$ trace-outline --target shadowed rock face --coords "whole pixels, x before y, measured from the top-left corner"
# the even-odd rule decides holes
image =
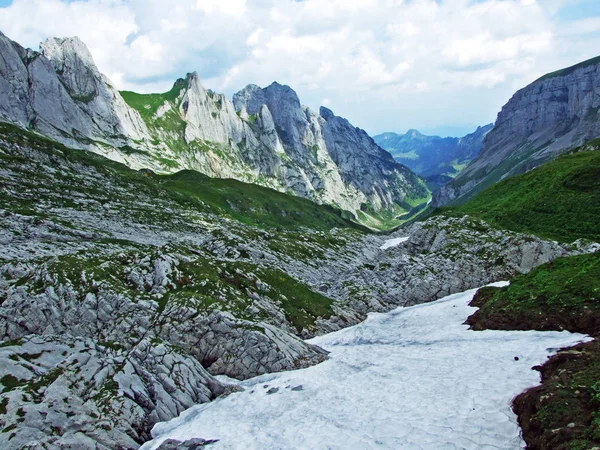
[[[600,122],[598,114],[600,106],[600,61],[596,58],[573,67],[549,74],[518,91],[501,110],[492,131],[486,137],[481,152],[457,178],[439,191],[435,196],[433,201],[434,205],[443,205],[466,195],[470,195],[505,177],[529,170],[553,158],[557,155],[600,135]]]
[[[40,44],[40,53],[24,49],[0,33],[0,119],[33,129],[71,147],[87,149],[124,163],[135,169],[147,168],[159,172],[193,169],[212,177],[231,178],[259,184],[355,212],[367,205],[373,210],[394,209],[406,205],[406,200],[426,197],[428,193],[422,181],[406,168],[394,162],[365,135],[344,121],[345,126],[328,127],[328,141],[324,137],[324,127],[333,115],[324,118],[302,105],[295,92],[289,87],[275,83],[264,89],[251,84],[235,96],[233,102],[223,95],[204,89],[196,72],[176,82],[170,93],[142,95],[130,93],[128,104],[107,78],[99,72],[87,47],[79,38],[51,38]],[[349,170],[350,166],[363,167],[370,176],[360,179],[361,172]]]
[[[281,85],[275,82],[266,88],[261,89],[255,85],[251,85],[234,95],[233,102],[237,110],[250,114],[256,114],[263,111],[264,105],[270,113],[277,135],[286,154],[299,165],[306,168],[305,172],[312,185],[318,189],[338,191],[342,186],[348,186],[363,198],[362,203],[370,203],[375,209],[392,208],[394,204],[400,204],[408,197],[426,195],[425,189],[419,186],[419,180],[409,169],[394,161],[390,154],[382,149],[362,130],[353,126],[345,119],[335,116],[331,110],[321,107],[318,115],[306,107],[302,106],[296,92],[288,86]],[[336,167],[336,178],[323,174],[322,166]],[[360,208],[361,204],[354,202],[354,209]]]

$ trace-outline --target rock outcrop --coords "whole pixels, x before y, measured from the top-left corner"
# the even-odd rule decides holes
[[[289,87],[274,83],[265,90],[251,85],[235,96],[234,102],[202,86],[197,72],[177,81],[168,93],[143,95],[130,92],[119,93],[108,79],[99,72],[87,47],[77,38],[51,38],[40,44],[40,53],[24,49],[0,33],[0,120],[14,123],[39,132],[70,147],[90,150],[138,169],[144,168],[163,173],[192,169],[213,177],[228,178],[259,184],[348,210],[365,222],[377,226],[380,212],[399,215],[407,212],[420,201],[427,201],[429,193],[425,184],[407,168],[397,163],[362,131],[327,111],[320,115],[302,106],[295,92]]]
[[[516,93],[502,109],[498,116],[493,129],[486,137],[481,152],[457,178],[437,192],[433,200],[434,206],[444,205],[457,199],[468,198],[488,186],[506,177],[532,169],[566,151],[600,135],[600,57],[580,63],[575,66],[546,75]]]
[[[110,147],[117,149],[134,140],[148,139],[148,132],[138,113],[127,106],[116,89],[111,85],[108,79],[99,73],[86,46],[78,38],[60,39],[49,39],[41,44],[41,54],[23,48],[0,33],[0,54],[2,61],[0,68],[0,120],[16,123],[25,128],[32,128],[47,136],[71,146],[95,149]]]

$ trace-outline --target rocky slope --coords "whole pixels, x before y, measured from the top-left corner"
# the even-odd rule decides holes
[[[17,128],[4,125],[0,126],[0,244],[0,386],[0,447],[9,449],[62,448],[94,449],[134,448],[149,437],[149,431],[155,422],[172,418],[195,403],[206,402],[233,389],[213,377],[220,374],[241,378],[318,363],[327,357],[324,351],[299,339],[357,324],[370,311],[380,311],[427,301],[514,275],[563,255],[592,251],[595,246],[563,245],[520,234],[500,231],[469,218],[434,218],[397,233],[409,240],[385,250],[379,249],[388,237],[369,234],[352,227],[325,229],[287,225],[257,227],[227,217],[227,210],[236,213],[238,205],[217,206],[192,196],[194,179],[186,179],[185,189],[173,189],[175,178],[150,176],[92,154],[69,149]],[[284,217],[289,211],[273,203],[269,214]]]
[[[380,146],[392,154],[395,160],[407,166],[420,176],[438,184],[443,185],[459,174],[462,169],[478,154],[482,147],[484,138],[493,127],[493,124],[488,124],[461,138],[432,136],[423,135],[416,130],[410,130],[404,134],[399,134],[388,132],[373,137],[374,141]]]
[[[427,201],[430,195],[423,181],[380,148],[362,131],[324,109],[318,114],[301,105],[296,93],[290,88],[276,83],[263,91],[252,85],[236,95],[236,107],[226,96],[204,89],[196,73],[177,81],[168,93],[143,95],[127,92],[119,93],[95,65],[88,49],[78,38],[59,39],[51,38],[41,44],[39,53],[23,48],[0,33],[0,120],[34,130],[71,147],[91,150],[136,169],[146,168],[162,173],[193,169],[213,177],[232,178],[265,186],[351,211],[361,221],[374,226],[381,225],[385,218],[392,219]],[[251,104],[243,105],[245,96]]]
[[[595,58],[566,69],[546,75],[516,93],[502,109],[498,116],[493,129],[486,137],[481,152],[457,178],[436,193],[433,204],[437,206],[446,204],[457,199],[463,201],[488,186],[508,176],[524,172],[552,159],[557,155],[600,135],[600,122],[598,114],[600,107],[600,58]]]

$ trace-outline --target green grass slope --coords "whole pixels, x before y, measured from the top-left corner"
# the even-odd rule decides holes
[[[166,102],[174,103],[179,95],[181,90],[187,88],[187,82],[183,79],[178,79],[169,92],[153,94],[141,94],[130,91],[120,91],[120,94],[128,105],[138,111],[144,120],[148,123],[152,123],[154,114],[156,114],[157,110]]]
[[[320,205],[306,199],[286,194],[254,184],[250,184],[231,179],[221,179],[211,178],[194,171],[186,170],[167,176],[156,176],[155,178],[160,185],[170,191],[194,199],[200,200],[214,211],[236,219],[244,223],[258,226],[275,228],[280,227],[290,229],[304,226],[313,229],[328,230],[334,227],[346,228],[367,229],[350,220],[353,216],[347,212],[328,205]]]
[[[214,179],[193,171],[184,171],[171,175],[158,175],[145,171],[135,171],[122,164],[87,151],[70,149],[64,146],[39,135],[5,123],[0,123],[0,137],[7,139],[14,143],[31,146],[46,153],[50,159],[57,157],[74,167],[81,166],[91,166],[102,173],[111,175],[118,183],[130,183],[132,191],[139,190],[148,192],[157,197],[168,198],[180,204],[194,207],[202,211],[209,212],[263,228],[278,228],[292,230],[307,228],[326,231],[334,227],[341,228],[349,228],[366,231],[366,228],[352,221],[352,215],[348,212],[325,205],[319,205],[309,200],[286,194],[260,186],[227,179]]]
[[[438,214],[457,216],[470,215],[484,220],[494,226],[515,231],[534,234],[538,236],[563,242],[571,242],[580,238],[600,241],[600,151],[574,151],[573,153],[562,155],[553,161],[524,174],[514,176],[488,188],[463,205],[449,208],[439,208]],[[586,144],[585,149],[597,148],[600,144],[600,139]]]
[[[526,330],[533,329],[545,331],[550,330],[566,330],[594,335],[600,334],[600,252],[590,254],[561,258],[537,268],[526,274],[515,277],[509,286],[502,288],[485,287],[479,290],[473,304],[480,307],[478,311],[466,321],[475,329],[515,329]]]

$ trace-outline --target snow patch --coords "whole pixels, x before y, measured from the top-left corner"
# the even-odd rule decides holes
[[[380,247],[381,250],[385,250],[389,248],[395,247],[409,240],[411,238],[409,237],[398,237],[400,238],[389,239],[391,240],[386,240],[384,244]]]
[[[470,290],[432,303],[399,309],[385,314],[372,313],[362,324],[308,341],[331,351],[330,360],[308,369],[265,375],[238,383],[246,390],[190,409],[171,421],[157,424],[153,430],[154,440],[142,445],[143,450],[156,449],[164,439],[172,438],[183,441],[196,437],[220,440],[210,447],[216,449],[313,449],[317,448],[340,449],[475,449],[488,448],[513,450],[524,446],[511,404],[513,397],[539,382],[539,373],[530,368],[543,362],[554,350],[586,340],[585,336],[566,332],[506,331],[470,331],[463,321],[476,310],[468,305],[477,290]]]

